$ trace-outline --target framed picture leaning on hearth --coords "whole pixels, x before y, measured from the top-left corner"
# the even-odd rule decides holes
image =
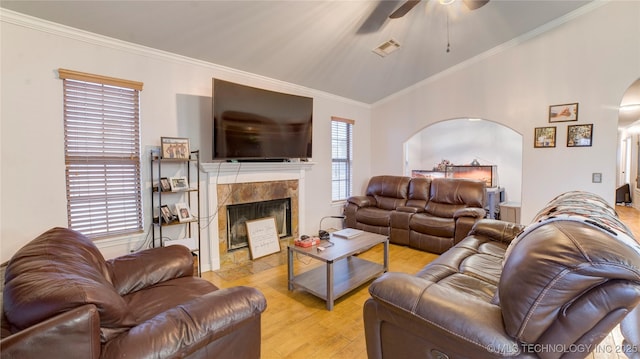
[[[587,147],[592,146],[593,124],[585,124],[583,125],[571,125],[567,127],[567,147]]]

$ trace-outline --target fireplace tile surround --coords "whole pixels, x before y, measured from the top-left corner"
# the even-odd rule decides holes
[[[296,236],[300,233],[304,233],[305,213],[305,173],[312,168],[313,162],[213,162],[201,164],[201,169],[206,175],[207,184],[206,190],[209,224],[207,228],[209,241],[208,250],[203,255],[210,255],[211,269],[219,273],[233,272],[239,275],[244,271],[254,272],[285,263],[286,259],[286,247],[292,237],[280,239],[281,252],[254,260],[251,260],[248,248],[244,248],[231,251],[227,251],[226,224],[226,204],[244,203],[291,197],[291,214],[292,236]]]
[[[299,211],[298,204],[298,180],[280,180],[278,181],[220,184],[217,185],[218,208],[218,227],[219,249],[221,264],[221,269],[227,269],[246,264],[250,259],[250,252],[248,248],[241,248],[233,250],[229,250],[228,246],[227,229],[227,213],[225,209],[227,205],[246,203],[258,202],[267,200],[291,198],[291,228],[292,236],[296,236],[298,232],[298,215]],[[281,252],[286,249],[288,238],[280,238]]]

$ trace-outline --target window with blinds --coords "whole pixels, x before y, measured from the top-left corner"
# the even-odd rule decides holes
[[[64,101],[64,123],[68,227],[81,232],[91,238],[96,238],[143,231],[141,189],[140,154],[139,94],[142,89],[141,83],[59,69],[59,77],[63,79]]]
[[[351,194],[351,190],[352,178],[351,174],[352,162],[352,128],[355,121],[336,117],[332,117],[332,129],[331,133],[332,139],[332,201],[339,201],[346,200]]]

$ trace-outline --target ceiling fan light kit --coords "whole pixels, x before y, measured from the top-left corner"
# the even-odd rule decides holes
[[[407,0],[399,7],[395,11],[389,15],[389,18],[394,19],[400,18],[407,14],[411,10],[422,1],[422,0]],[[462,0],[465,6],[470,10],[474,10],[478,9],[487,4],[490,0]],[[439,3],[443,5],[448,5],[452,4],[455,0],[439,0]],[[430,0],[424,0],[425,2]]]

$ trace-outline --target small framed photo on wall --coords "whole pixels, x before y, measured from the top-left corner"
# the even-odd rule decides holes
[[[161,137],[161,143],[162,159],[167,159],[186,160],[190,159],[189,139],[187,138],[165,137]]]
[[[534,148],[549,148],[556,147],[556,127],[555,126],[551,127],[539,127],[535,128],[534,133]]]
[[[592,146],[593,124],[585,124],[583,125],[572,125],[567,127],[567,147],[587,147]]]
[[[578,120],[578,103],[572,103],[568,104],[555,105],[549,106],[549,123],[559,122],[576,121]]]

